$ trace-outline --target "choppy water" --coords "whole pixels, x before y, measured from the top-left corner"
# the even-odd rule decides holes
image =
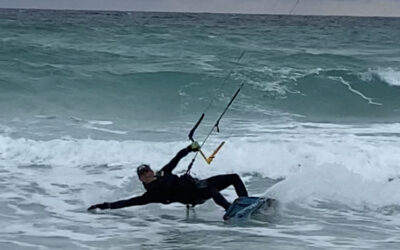
[[[400,45],[400,19],[386,18],[318,17],[113,12],[0,10],[0,190],[0,249],[178,249],[264,249],[398,249],[400,222],[400,168],[398,159],[400,138]],[[187,134],[202,112],[208,112],[196,135],[199,140],[203,138],[236,89],[243,81],[246,85],[220,124],[221,133],[212,135],[203,150],[210,152],[223,140],[228,141],[210,167],[198,159],[192,173],[201,178],[217,174],[237,172],[243,177],[251,194],[273,197],[281,201],[277,211],[271,215],[267,211],[249,221],[241,223],[223,223],[223,211],[210,201],[187,214],[183,205],[150,205],[88,215],[85,210],[90,204],[129,197],[144,192],[133,170],[139,163],[149,163],[155,168],[164,164],[181,148],[188,144]],[[188,156],[176,171],[184,172],[190,160]],[[223,193],[231,199],[235,198],[233,189]]]

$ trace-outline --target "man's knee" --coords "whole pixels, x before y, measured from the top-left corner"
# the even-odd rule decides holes
[[[236,174],[230,174],[229,176],[234,182],[241,181],[240,176],[239,175],[235,173]]]

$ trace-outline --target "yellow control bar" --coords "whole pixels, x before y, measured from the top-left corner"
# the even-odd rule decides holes
[[[208,164],[210,164],[215,157],[216,155],[225,143],[225,141],[223,141],[214,151],[209,157],[205,157],[207,156],[200,150],[199,151],[202,156],[207,163]]]

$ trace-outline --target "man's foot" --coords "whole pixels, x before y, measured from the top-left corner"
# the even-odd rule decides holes
[[[223,220],[225,220],[225,221],[230,219],[231,218],[226,215],[226,214],[223,216]]]
[[[227,214],[232,206],[232,203],[229,203],[229,205],[226,209],[225,207],[225,212],[226,212],[223,217],[224,220],[227,220],[231,218],[227,216]]]

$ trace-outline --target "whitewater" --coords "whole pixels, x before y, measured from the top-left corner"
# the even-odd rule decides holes
[[[0,249],[323,249],[398,249],[400,244],[400,160],[400,98],[400,34],[398,18],[280,16],[258,15],[28,10],[0,9],[0,190]],[[239,173],[251,195],[276,198],[280,203],[274,211],[263,211],[252,219],[240,222],[223,222],[223,211],[211,201],[187,211],[183,204],[154,204],[88,214],[86,210],[92,204],[123,199],[142,194],[145,190],[135,174],[137,165],[146,163],[157,169],[162,167],[182,148],[190,144],[188,133],[204,111],[206,115],[194,137],[201,142],[242,82],[244,87],[220,123],[221,132],[212,134],[202,149],[209,155],[223,140],[225,144],[210,166],[198,157],[192,170],[194,177],[205,178],[218,174]],[[184,173],[191,159],[191,155],[181,161],[174,173]],[[231,187],[222,193],[231,201],[236,197]]]

